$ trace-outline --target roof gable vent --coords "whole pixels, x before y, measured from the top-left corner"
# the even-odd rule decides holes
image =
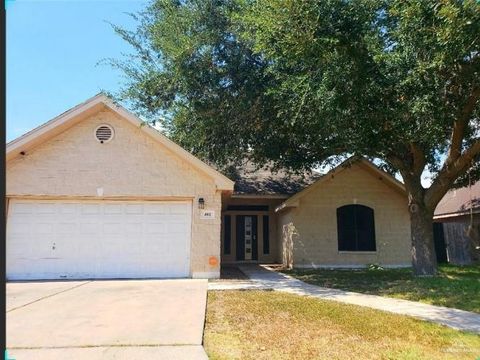
[[[106,143],[112,140],[114,135],[114,133],[113,128],[109,125],[105,124],[101,124],[103,125],[98,126],[95,131],[95,137],[98,142],[102,143]]]

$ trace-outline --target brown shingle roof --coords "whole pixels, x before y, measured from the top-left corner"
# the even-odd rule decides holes
[[[273,171],[271,165],[266,165],[258,169],[252,162],[248,162],[240,167],[230,169],[229,174],[225,174],[232,180],[235,181],[234,194],[241,195],[253,194],[258,195],[292,195],[302,190],[306,187],[310,185],[322,175],[317,172],[298,174],[291,174],[285,170]]]
[[[449,215],[459,215],[468,214],[472,205],[475,212],[480,211],[480,180],[470,187],[465,187],[463,188],[450,190],[439,203],[436,208],[434,215],[434,217]]]

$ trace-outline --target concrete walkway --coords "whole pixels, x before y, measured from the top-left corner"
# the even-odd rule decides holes
[[[278,272],[272,271],[260,266],[251,264],[239,266],[240,270],[252,280],[252,283],[245,282],[248,286],[243,289],[271,289],[299,295],[316,297],[321,299],[338,301],[344,303],[362,306],[398,314],[405,315],[440,324],[459,330],[480,333],[480,314],[470,312],[451,308],[430,305],[411,301],[345,291],[336,289],[325,288],[308,284],[299,280]],[[235,289],[235,284],[224,283],[223,290]],[[209,291],[215,288],[209,284]],[[240,286],[236,286],[236,289],[240,289]]]
[[[245,280],[240,281],[236,280],[228,280],[218,281],[214,280],[208,282],[208,291],[223,290],[273,290],[272,286],[268,284],[263,284],[261,281]]]

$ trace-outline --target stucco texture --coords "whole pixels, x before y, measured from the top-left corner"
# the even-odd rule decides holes
[[[406,195],[360,164],[356,163],[319,183],[307,194],[299,199],[298,206],[282,210],[279,214],[279,233],[282,237],[282,261],[295,267],[360,267],[370,264],[378,264],[386,266],[411,266],[411,248],[410,225]],[[349,204],[358,204],[368,206],[374,210],[374,215],[376,239],[376,252],[339,252],[338,246],[336,208]]]
[[[219,275],[219,265],[209,265],[209,258],[213,256],[220,260],[220,236],[221,192],[217,190],[213,179],[208,175],[166,148],[153,138],[112,111],[105,109],[86,119],[53,138],[43,143],[27,153],[8,162],[7,167],[6,189],[7,197],[52,199],[59,198],[96,199],[155,200],[184,200],[192,203],[191,277],[215,277]],[[95,139],[94,132],[97,126],[106,123],[114,128],[115,135],[112,141],[102,144]],[[215,219],[201,219],[197,203],[199,196],[205,199],[205,209],[215,210]],[[97,188],[103,188],[103,196],[98,196]]]

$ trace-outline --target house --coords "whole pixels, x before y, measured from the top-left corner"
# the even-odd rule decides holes
[[[352,158],[323,176],[316,174],[293,178],[282,172],[274,173],[264,169],[241,171],[237,175],[233,194],[224,195],[223,203],[222,240],[222,263],[231,263],[254,260],[263,263],[274,262],[296,267],[355,268],[377,263],[390,267],[402,267],[411,266],[410,237],[410,222],[404,185],[363,158]]]
[[[6,188],[7,204],[7,227],[6,266],[8,279],[115,278],[149,278],[172,277],[213,278],[220,276],[220,263],[250,262],[284,263],[296,266],[354,267],[377,263],[387,266],[410,266],[410,230],[406,195],[402,184],[364,159],[353,159],[322,176],[294,177],[282,172],[274,173],[266,169],[251,171],[243,169],[231,180],[191,154],[136,117],[103,95],[98,95],[7,144]]]
[[[97,95],[17,139],[7,144],[6,191],[8,202],[6,260],[8,279],[195,277],[200,278],[218,277],[220,256],[220,220],[222,193],[233,190],[233,182],[174,143],[149,126],[141,126],[140,120],[102,95]],[[211,217],[204,217],[198,205],[201,201]]]
[[[458,265],[467,265],[480,260],[480,180],[470,186],[450,190],[442,199],[437,206],[434,215],[434,229],[437,258],[440,262],[447,262]]]

